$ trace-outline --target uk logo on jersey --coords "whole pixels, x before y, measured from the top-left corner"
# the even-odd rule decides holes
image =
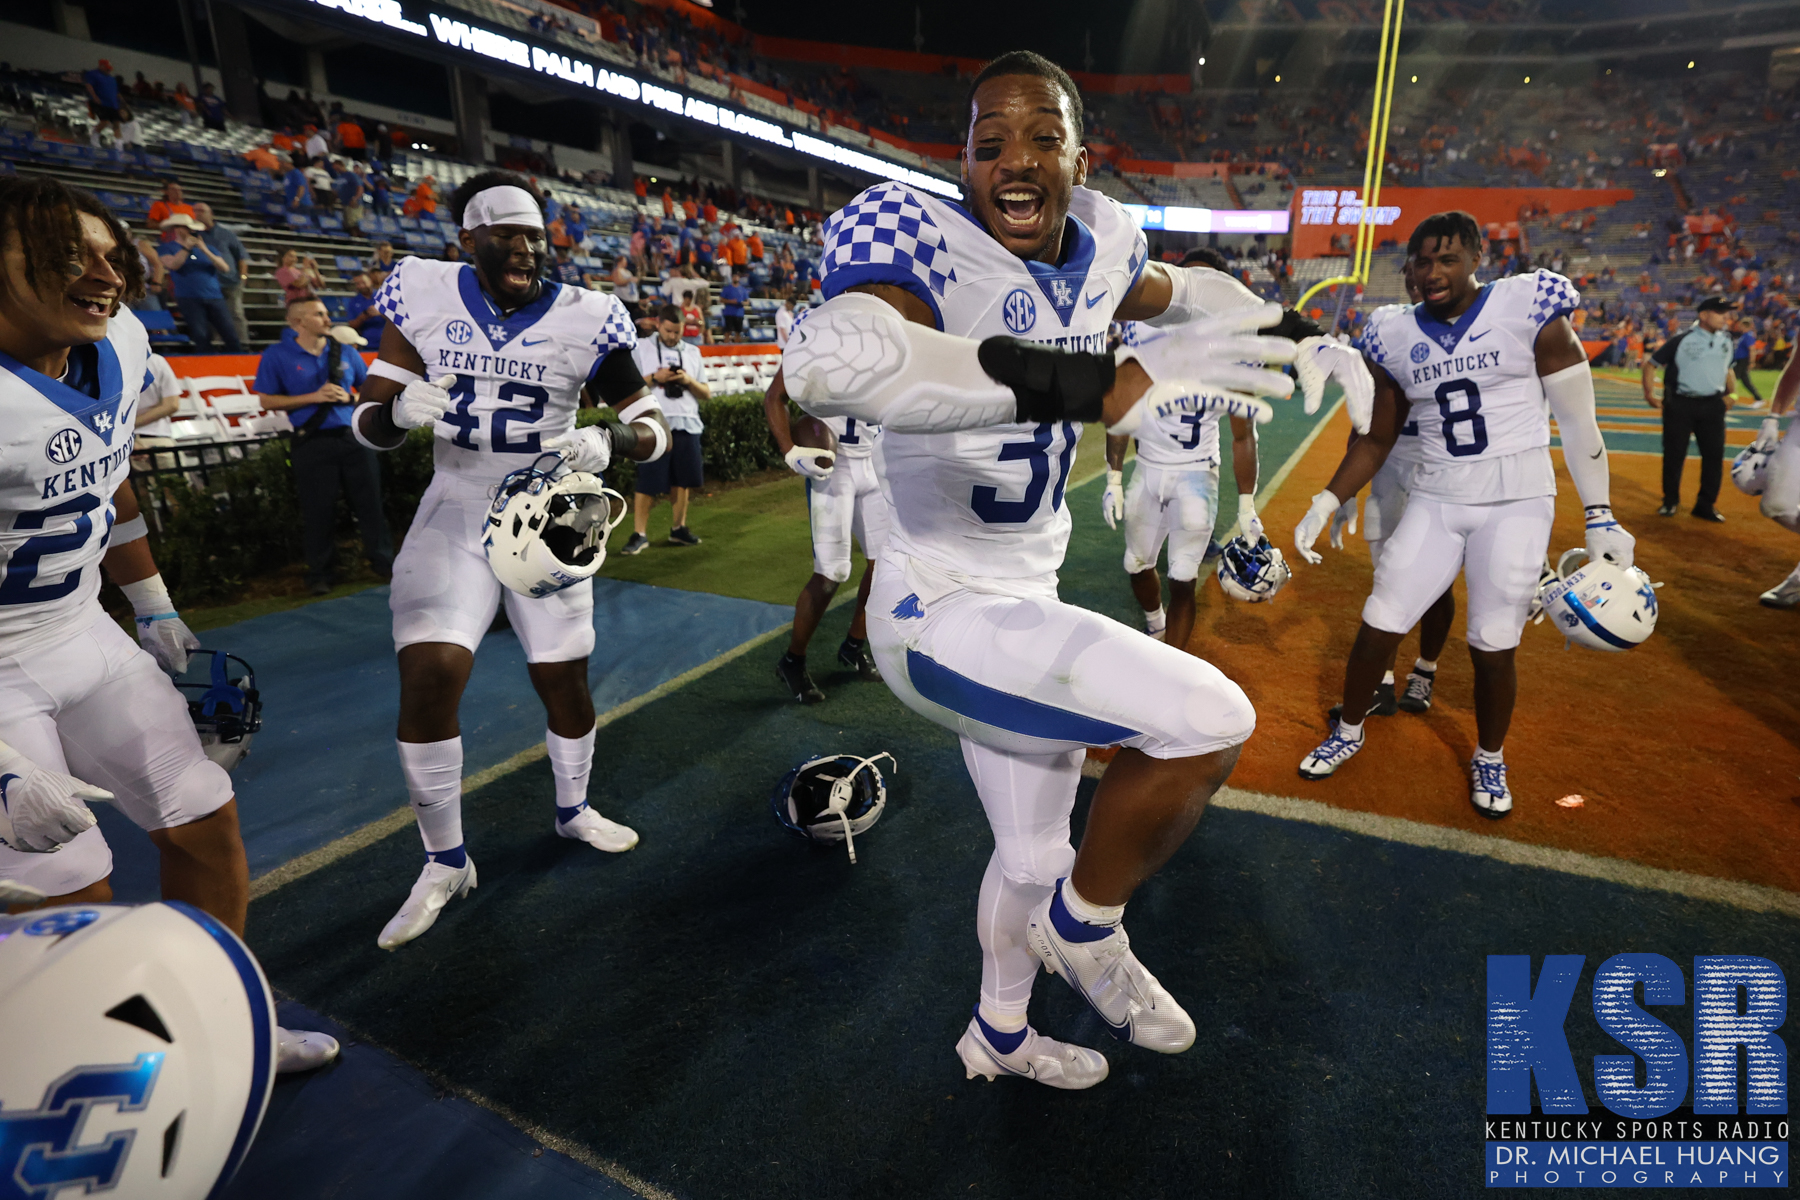
[[[71,428],[64,428],[51,436],[45,446],[46,457],[52,462],[61,465],[75,461],[81,453],[83,440],[78,430]]]
[[[474,336],[474,328],[469,322],[459,319],[450,322],[445,329],[445,336],[452,343],[456,345],[464,345],[471,341]]]
[[[1054,305],[1060,310],[1070,308],[1074,302],[1074,295],[1068,281],[1062,278],[1056,278],[1051,281],[1052,297]]]
[[[490,340],[497,346],[506,341],[510,336],[510,332],[503,323],[490,323],[486,326]]]
[[[1021,288],[1016,288],[1006,297],[1003,307],[1003,317],[1008,330],[1017,335],[1023,335],[1035,326],[1036,313],[1035,302],[1029,293]]]
[[[77,1067],[48,1085],[40,1108],[0,1111],[0,1195],[41,1196],[103,1192],[118,1186],[137,1133],[135,1129],[115,1130],[94,1141],[78,1143],[91,1109],[110,1105],[122,1114],[145,1109],[165,1056],[160,1051],[141,1054],[131,1063]]]
[[[1410,359],[1415,364],[1422,364],[1430,357],[1430,349],[1428,345],[1422,342],[1413,344],[1410,353]]]

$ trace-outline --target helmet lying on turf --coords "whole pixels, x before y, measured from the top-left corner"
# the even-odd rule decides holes
[[[0,1061],[0,1173],[7,1195],[71,1196],[91,1193],[176,1200],[219,1194],[241,1163],[267,1108],[274,1073],[277,1036],[272,998],[257,962],[234,934],[202,911],[177,902],[140,905],[76,905],[0,917],[0,1026],[13,1034]]]
[[[1576,548],[1565,552],[1559,560],[1555,577],[1543,583],[1538,594],[1539,620],[1548,617],[1569,642],[1604,651],[1626,651],[1644,642],[1655,629],[1658,612],[1656,586],[1640,567],[1622,568],[1605,561],[1586,561],[1586,549]]]
[[[845,841],[852,864],[857,862],[853,835],[865,832],[879,820],[886,803],[885,781],[875,763],[885,757],[897,772],[897,764],[890,753],[882,752],[866,759],[848,754],[810,757],[787,773],[771,795],[771,807],[778,821],[793,834],[815,841]]]
[[[606,539],[628,511],[624,496],[605,487],[600,477],[585,472],[561,471],[560,455],[541,455],[532,465],[509,473],[499,484],[487,516],[482,539],[483,550],[497,578],[508,588],[525,596],[544,597],[595,576],[606,558]],[[548,469],[539,466],[546,458],[554,461]]]
[[[1734,458],[1731,469],[1731,477],[1734,484],[1741,492],[1753,496],[1762,495],[1766,488],[1766,478],[1770,452],[1752,447],[1745,448]]]
[[[221,651],[198,649],[190,657],[190,670],[210,656],[210,682],[205,684],[180,682],[176,685],[187,698],[189,710],[207,757],[230,772],[248,753],[253,736],[261,727],[261,704],[253,669],[242,659]],[[233,671],[232,663],[242,672]]]
[[[1221,549],[1217,574],[1221,588],[1228,596],[1248,602],[1262,602],[1273,598],[1291,578],[1291,569],[1286,563],[1280,550],[1273,546],[1266,537],[1259,537],[1254,546],[1242,535],[1230,539]]]

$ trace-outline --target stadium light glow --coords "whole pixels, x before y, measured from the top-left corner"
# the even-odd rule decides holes
[[[1415,84],[1418,82],[1418,76],[1414,74],[1411,78],[1411,82]]]
[[[1198,58],[1198,65],[1205,65],[1207,61],[1205,57],[1202,56]]]
[[[1690,60],[1687,64],[1687,69],[1694,69],[1696,65],[1694,61]]]
[[[806,156],[900,182],[952,199],[961,199],[961,190],[952,182],[908,166],[788,128],[778,122],[753,115],[663,85],[607,69],[585,59],[433,12],[428,13],[429,27],[405,20],[398,0],[311,0],[313,4],[516,67],[555,78],[571,85],[601,91],[620,100],[636,103],[759,141],[797,151]]]

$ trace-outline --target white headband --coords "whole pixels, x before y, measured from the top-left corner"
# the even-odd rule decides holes
[[[512,185],[503,185],[485,189],[473,196],[466,205],[461,227],[467,231],[483,225],[522,225],[544,230],[545,226],[541,209],[535,199],[525,189]]]

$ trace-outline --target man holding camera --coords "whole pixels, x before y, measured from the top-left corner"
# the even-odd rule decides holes
[[[700,545],[700,540],[687,527],[688,504],[693,490],[703,485],[702,423],[698,401],[710,399],[710,388],[704,381],[701,350],[682,338],[682,312],[673,305],[664,305],[657,314],[657,336],[639,341],[633,351],[634,360],[647,385],[662,396],[662,408],[673,437],[668,453],[653,462],[637,463],[634,503],[634,533],[620,551],[630,556],[639,553],[648,545],[647,524],[655,497],[665,492],[671,493],[672,525],[669,542],[683,546]]]
[[[289,300],[286,310],[288,328],[280,340],[263,351],[253,386],[267,410],[286,411],[295,431],[291,452],[302,524],[309,593],[322,596],[330,591],[334,517],[339,490],[345,494],[357,519],[364,549],[373,571],[384,579],[392,575],[393,546],[382,508],[377,455],[351,438],[349,425],[358,389],[368,374],[358,349],[367,341],[347,326],[334,327],[323,301],[311,296]]]
[[[221,284],[222,277],[236,278],[236,267],[207,244],[202,223],[186,213],[175,213],[161,222],[164,241],[158,246],[158,257],[173,281],[175,298],[195,347],[201,353],[212,353],[215,332],[223,343],[225,353],[241,353],[237,328]]]

